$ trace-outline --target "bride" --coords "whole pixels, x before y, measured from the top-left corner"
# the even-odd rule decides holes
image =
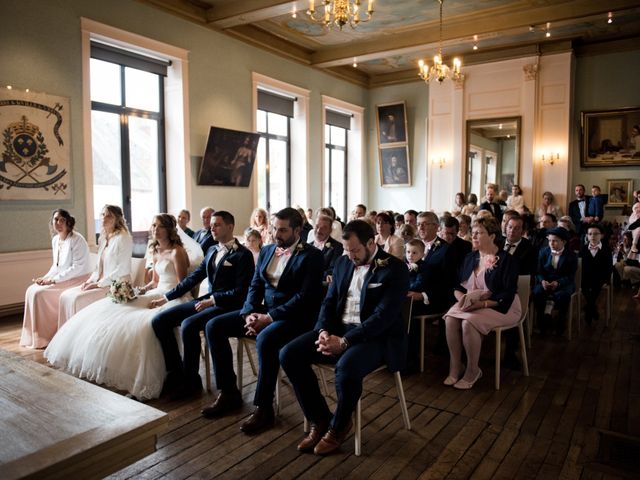
[[[73,375],[129,392],[135,397],[142,400],[157,398],[160,394],[164,380],[165,372],[164,358],[160,344],[151,326],[151,320],[159,310],[149,310],[150,303],[174,287],[186,276],[190,265],[198,264],[203,257],[199,245],[176,228],[176,221],[173,216],[164,213],[155,216],[151,228],[152,241],[149,248],[153,256],[154,270],[152,281],[140,288],[136,299],[123,304],[116,304],[109,298],[104,298],[80,311],[65,323],[55,336],[43,354],[51,364],[67,371]],[[191,299],[189,294],[163,305],[162,310]]]

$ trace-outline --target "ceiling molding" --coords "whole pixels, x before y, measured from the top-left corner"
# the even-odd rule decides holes
[[[286,14],[291,12],[300,1],[280,0],[242,0],[219,6],[214,6],[208,9],[206,16],[207,22],[214,25],[219,28],[224,29],[261,21]]]
[[[301,46],[295,45],[288,41],[272,34],[258,27],[251,25],[242,25],[222,31],[225,33],[260,48],[277,54],[287,58],[293,59],[306,65],[311,65],[310,61],[311,51]]]
[[[140,3],[147,4],[174,15],[178,16],[187,20],[193,21],[199,24],[207,24],[207,13],[209,9],[196,5],[188,0],[136,0]]]

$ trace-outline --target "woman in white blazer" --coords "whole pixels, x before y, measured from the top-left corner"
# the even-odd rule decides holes
[[[91,270],[89,250],[86,240],[80,233],[74,231],[75,220],[66,209],[55,209],[52,215],[50,225],[52,235],[52,246],[53,262],[48,272],[44,275],[33,280],[33,284],[26,289],[24,316],[20,345],[29,348],[45,348],[58,329],[59,303],[61,294],[68,289],[81,285],[87,278]]]
[[[58,329],[72,316],[78,311],[98,300],[104,298],[113,280],[131,280],[131,262],[133,242],[120,207],[106,204],[101,213],[102,229],[99,241],[98,262],[91,276],[81,285],[66,291],[60,296],[60,312],[58,323]]]

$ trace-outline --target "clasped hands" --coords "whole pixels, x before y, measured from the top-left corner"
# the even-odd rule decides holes
[[[327,356],[338,355],[343,352],[343,348],[341,344],[341,337],[334,335],[330,335],[326,330],[321,331],[315,344],[318,346],[317,351]]]
[[[476,300],[472,300],[470,304],[466,306],[461,308],[462,311],[468,312],[480,309],[485,307],[486,301],[490,299],[492,292],[488,290],[480,295]]]
[[[32,280],[32,281],[38,285],[45,286],[55,284],[55,281],[51,279],[47,279],[43,277],[39,277]]]
[[[263,329],[272,322],[271,318],[267,314],[257,313],[249,313],[245,318],[245,325],[246,335],[251,337],[255,336]]]
[[[100,288],[98,282],[93,282],[85,281],[81,286],[81,290],[84,291]]]
[[[543,280],[541,282],[541,286],[542,286],[544,290],[551,291],[555,290],[558,286],[559,285],[558,281],[554,281],[550,282]]]

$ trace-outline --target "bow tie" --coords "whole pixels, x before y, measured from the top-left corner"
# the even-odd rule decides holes
[[[600,248],[601,247],[597,245],[595,246],[591,246],[590,244],[589,249],[591,251],[598,251]]]
[[[509,251],[517,245],[514,244],[506,243],[505,246],[505,250],[508,251]]]
[[[226,244],[222,244],[220,243],[216,245],[216,247],[218,251],[225,250],[230,250],[233,246],[235,243],[236,242],[232,240]]]
[[[285,249],[280,247],[277,247],[275,253],[276,257],[286,256],[290,256],[291,255],[291,251],[289,249]]]
[[[560,256],[562,253],[562,251],[559,251],[551,250],[551,254],[554,256]]]

